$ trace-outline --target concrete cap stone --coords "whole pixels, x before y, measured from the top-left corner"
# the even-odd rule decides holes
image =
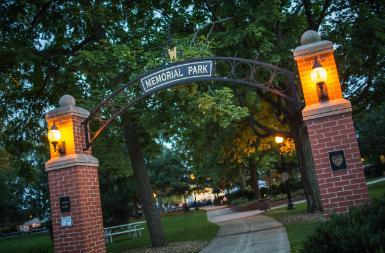
[[[59,105],[60,107],[71,106],[75,106],[76,104],[75,98],[73,96],[69,95],[63,95],[59,100]]]
[[[320,41],[321,39],[319,33],[313,30],[309,30],[305,32],[304,32],[301,37],[301,45],[304,45]]]
[[[302,45],[294,49],[293,54],[296,59],[302,57],[308,57],[313,55],[317,55],[321,53],[332,52],[334,51],[333,44],[331,41],[323,40],[319,41],[308,44]]]
[[[340,99],[332,100],[320,103],[310,105],[306,106],[302,112],[303,119],[306,121],[312,119],[321,118],[327,116],[349,112],[353,111],[352,110],[351,103],[347,100],[342,98]]]
[[[66,114],[71,114],[86,118],[90,115],[90,112],[83,108],[76,106],[75,107],[76,102],[73,96],[69,95],[63,95],[59,100],[59,107],[54,109],[46,114],[46,119],[57,117]]]

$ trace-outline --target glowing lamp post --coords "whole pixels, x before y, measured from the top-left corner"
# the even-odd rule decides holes
[[[282,136],[276,136],[275,138],[275,142],[278,144],[282,144],[284,139]]]
[[[60,155],[65,155],[66,151],[65,150],[65,141],[62,141],[62,143],[59,143],[59,142],[61,138],[61,133],[60,131],[54,122],[50,129],[48,133],[48,138],[50,142],[53,146],[55,152],[59,152]]]
[[[321,102],[328,101],[329,99],[327,89],[327,87],[325,83],[327,79],[327,73],[325,68],[318,62],[317,58],[315,58],[311,73],[310,74],[311,80],[316,84],[317,88],[317,94],[320,101]]]
[[[287,207],[288,209],[292,209],[294,208],[294,204],[292,203],[291,196],[290,188],[288,182],[288,173],[285,165],[284,158],[284,157],[281,151],[280,154],[281,163],[282,175],[282,179],[285,184],[286,189],[287,193],[288,202]],[[275,138],[275,142],[281,147],[283,144],[284,138],[281,136],[276,136]]]

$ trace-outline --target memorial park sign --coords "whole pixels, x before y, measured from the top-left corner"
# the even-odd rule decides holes
[[[194,81],[207,77],[213,77],[213,60],[205,60],[207,61],[188,62],[190,63],[181,64],[169,67],[153,73],[146,76],[140,79],[142,91],[145,94],[151,91],[152,92],[181,82]]]

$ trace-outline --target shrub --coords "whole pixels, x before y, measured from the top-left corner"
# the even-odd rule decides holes
[[[230,203],[236,206],[240,206],[244,205],[251,202],[250,201],[250,200],[246,198],[239,198],[234,200]]]
[[[366,205],[359,208],[352,208],[348,213],[340,215],[332,215],[330,220],[320,224],[315,233],[309,237],[301,252],[312,253],[335,253],[333,252],[343,253],[347,252],[351,253],[366,252],[383,253],[385,249],[385,199],[380,200],[376,200],[370,205]]]
[[[227,197],[231,204],[235,199],[245,198],[249,200],[253,200],[254,198],[254,192],[251,190],[245,190],[243,191],[239,191],[233,192],[227,195]]]
[[[219,198],[215,198],[213,202],[214,205],[217,206],[221,205],[221,200]]]

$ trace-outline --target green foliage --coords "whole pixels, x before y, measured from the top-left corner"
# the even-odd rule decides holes
[[[10,159],[9,155],[5,150],[1,149],[0,150],[0,170],[2,170],[9,169],[10,163],[9,161]]]
[[[380,181],[382,182],[373,183],[375,184],[368,185],[369,193],[370,198],[373,199],[380,199],[385,196],[385,181]]]
[[[308,223],[303,223],[285,224],[285,229],[288,235],[289,240],[290,244],[290,252],[295,253],[299,253],[304,243],[307,242],[308,238],[314,234],[316,229],[319,225],[319,222],[310,222]]]
[[[198,99],[198,106],[202,113],[204,115],[213,119],[214,122],[218,122],[220,126],[224,128],[229,127],[230,123],[237,122],[245,118],[249,114],[248,109],[244,107],[238,106],[234,104],[235,100],[233,92],[230,88],[225,87],[214,91],[212,96],[207,93],[202,94]]]
[[[330,220],[321,224],[317,229],[315,234],[309,238],[305,244],[302,252],[313,253],[320,252],[324,253],[331,252],[358,252],[384,252],[385,230],[385,199],[380,200],[375,200],[371,205],[367,205],[359,208],[352,208],[347,214],[337,215],[332,215]]]
[[[380,1],[353,0],[348,2],[335,4],[339,10],[325,19],[325,24],[322,28],[323,33],[338,45],[336,52],[336,61],[338,65],[339,73],[344,93],[349,96],[356,111],[369,111],[378,106],[384,99],[385,81],[384,77],[385,71],[384,67],[385,61],[385,36],[383,32],[385,28],[385,22],[383,18],[385,14],[384,4]]]
[[[372,110],[358,119],[356,123],[359,136],[360,151],[363,155],[375,160],[380,155],[384,154],[385,150],[385,133],[384,129],[385,123],[385,117],[380,117],[385,115],[385,103],[383,102],[379,107]]]
[[[231,204],[237,206],[241,206],[246,205],[252,202],[252,201],[247,198],[243,197],[239,198],[238,198],[231,201]]]
[[[187,195],[190,191],[190,179],[187,168],[183,164],[177,154],[166,148],[165,150],[151,161],[148,165],[151,182],[154,186],[156,192],[160,192],[166,196],[172,194],[183,195]]]
[[[242,190],[236,191],[226,195],[231,204],[233,204],[233,201],[236,201],[238,199],[242,199],[253,200],[255,196],[254,197],[254,192],[251,190],[247,190],[249,189],[241,191]]]

